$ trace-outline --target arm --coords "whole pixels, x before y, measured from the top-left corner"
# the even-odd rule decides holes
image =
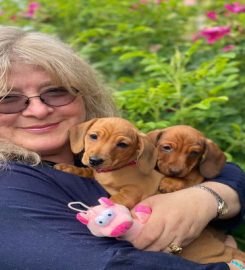
[[[152,214],[141,233],[133,243],[137,248],[156,251],[161,250],[168,251],[168,246],[173,243],[183,246],[188,244],[195,239],[211,220],[215,218],[217,214],[217,203],[214,197],[206,191],[195,188],[190,188],[171,193],[156,195],[145,200],[141,203],[149,205],[152,209]],[[219,177],[212,181],[205,182],[206,185],[212,188],[224,198],[228,205],[229,209],[229,213],[224,218],[233,218],[229,220],[221,220],[215,223],[222,228],[230,228],[236,225],[241,221],[244,214],[245,202],[245,175],[240,168],[232,164],[227,164]]]
[[[231,229],[243,222],[243,218],[245,215],[245,174],[236,164],[228,163],[224,169],[218,177],[212,181],[206,182],[207,185],[218,192],[225,200],[227,202],[229,209],[228,215],[226,215],[220,220],[216,220],[211,223],[216,226],[222,229]],[[225,183],[226,187],[223,187]]]
[[[76,221],[75,214],[66,206],[69,201],[82,201],[90,206],[96,204],[98,197],[105,196],[105,192],[95,181],[84,179],[65,173],[42,167],[33,168],[21,165],[15,165],[8,171],[0,172],[0,209],[1,219],[0,228],[1,232],[0,237],[1,244],[0,257],[1,266],[6,270],[16,269],[21,270],[28,269],[43,270],[80,269],[95,270],[105,269],[109,270],[154,269],[177,270],[181,269],[210,270],[230,270],[227,264],[223,263],[204,265],[194,263],[166,253],[140,251],[134,248],[127,242],[109,238],[98,238],[91,235],[85,226]]]

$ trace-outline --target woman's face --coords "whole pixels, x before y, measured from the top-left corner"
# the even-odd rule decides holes
[[[72,156],[68,140],[68,132],[69,128],[76,124],[85,120],[86,116],[85,108],[82,97],[78,96],[68,105],[57,107],[52,107],[42,103],[38,97],[30,99],[30,104],[24,111],[12,114],[0,114],[0,138],[11,140],[12,142],[34,151],[38,153],[45,159],[56,162],[71,162]],[[51,87],[56,87],[52,82],[49,74],[42,70],[26,64],[15,63],[8,81],[9,88],[12,88],[11,94],[16,93],[25,95],[29,97],[33,96],[37,96],[44,92]]]

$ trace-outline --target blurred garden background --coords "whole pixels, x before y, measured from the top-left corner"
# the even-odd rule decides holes
[[[21,26],[28,30],[36,30],[55,35],[71,45],[84,58],[94,66],[101,78],[112,91],[122,116],[128,119],[144,132],[177,124],[189,124],[199,129],[210,138],[220,145],[225,152],[229,161],[233,161],[245,169],[245,3],[221,0],[86,0],[41,0],[37,1],[13,0],[0,0],[0,23],[4,25],[13,25]],[[245,251],[245,225],[241,225],[234,233],[241,248]]]

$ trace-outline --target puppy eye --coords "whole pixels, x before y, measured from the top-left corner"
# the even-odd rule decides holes
[[[117,142],[117,147],[122,148],[127,148],[128,146],[129,145],[123,142],[119,142],[118,144]]]
[[[90,134],[89,137],[93,140],[97,140],[98,137],[97,134]]]
[[[162,147],[161,145],[161,150],[164,152],[168,152],[168,153],[173,151],[173,148],[169,145],[163,145]]]
[[[192,157],[196,157],[200,155],[200,152],[198,151],[193,151],[189,153],[189,156]]]

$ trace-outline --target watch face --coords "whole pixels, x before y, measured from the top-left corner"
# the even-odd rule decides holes
[[[222,201],[219,203],[218,210],[218,217],[222,217],[224,215],[228,213],[228,207],[224,201]]]

